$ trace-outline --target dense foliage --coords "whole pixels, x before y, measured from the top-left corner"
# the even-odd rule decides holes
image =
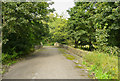
[[[34,2],[11,2],[7,3],[5,1],[2,5],[2,9],[3,9],[2,13],[3,29],[2,27],[3,34],[2,39],[3,37],[2,53],[3,51],[4,58],[6,58],[10,55],[11,55],[15,55],[13,57],[16,57],[16,55],[22,55],[27,53],[30,52],[31,48],[34,48],[35,45],[39,45],[42,40],[48,35],[49,31],[48,24],[46,22],[48,21],[49,17],[47,15],[51,12],[53,12],[53,9],[51,9],[50,10],[49,5],[53,3],[41,2],[40,3]],[[10,54],[8,55],[4,55],[4,54]],[[11,57],[13,56],[9,56]]]
[[[66,40],[68,36],[67,35],[67,21],[63,16],[59,16],[56,12],[56,14],[51,13],[49,16],[50,19],[48,23],[50,31],[49,37],[48,41],[49,39],[49,42],[54,42],[65,43],[65,39]]]
[[[58,42],[63,44],[74,45],[76,49],[77,48],[84,48],[84,49],[88,48],[88,50],[97,50],[97,51],[85,54],[84,52],[82,56],[84,60],[83,59],[83,64],[87,66],[90,71],[99,79],[112,79],[117,78],[118,68],[117,66],[118,62],[117,57],[116,55],[120,54],[120,6],[120,2],[75,2],[75,6],[72,8],[68,10],[68,12],[70,16],[70,18],[66,19],[62,16],[58,16],[58,14],[53,14],[54,9],[51,9],[48,7],[54,3],[41,2],[37,3],[38,2],[10,2],[8,3],[4,2],[2,6],[3,11],[2,14],[3,27],[2,29],[3,33],[2,38],[2,50],[3,54],[2,59],[3,64],[6,63],[9,65],[15,62],[13,60],[27,54],[33,50],[35,45],[40,45],[40,42],[47,43],[45,42],[49,43],[48,45],[54,44],[54,42]],[[69,55],[71,59],[75,59],[73,57]],[[102,52],[104,53],[99,53]]]
[[[75,47],[78,47],[90,50],[98,50],[94,52],[92,52],[89,54],[83,54],[83,58],[84,60],[83,64],[87,66],[89,71],[95,78],[100,79],[117,79],[118,77],[118,60],[116,55],[120,56],[120,22],[119,24],[120,18],[120,2],[81,2],[75,2],[75,6],[72,8],[68,10],[70,17],[68,20],[68,26],[67,24],[69,31],[69,38],[72,38],[72,40],[70,41],[74,42]],[[99,53],[102,52],[104,53]],[[113,56],[114,55],[116,56]]]
[[[120,46],[120,22],[119,24],[120,18],[120,2],[96,2],[98,3],[92,2],[75,2],[75,6],[72,8],[68,10],[70,17],[68,20],[68,25],[70,37],[68,38],[72,38],[74,42],[76,48],[79,44],[81,46],[85,45],[89,45],[89,50],[98,49],[101,51],[103,51],[112,54],[118,54],[119,52],[118,53]]]

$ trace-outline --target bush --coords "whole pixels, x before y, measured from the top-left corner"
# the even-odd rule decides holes
[[[2,53],[2,63],[5,64],[11,64],[9,63],[13,64],[14,62],[14,61],[18,60],[18,58],[22,57],[30,53],[26,52],[23,52],[21,51],[17,53],[18,52],[13,51],[13,53],[11,54],[6,53]],[[29,50],[29,52],[30,52],[30,51]]]
[[[115,55],[120,56],[120,48],[119,48],[115,46],[114,47],[110,46],[104,46],[98,49],[97,50],[101,52],[107,53],[111,55]]]
[[[4,64],[8,64],[15,60],[15,59],[19,58],[19,54],[15,52],[13,52],[13,55],[10,55],[6,53],[7,54],[2,53],[2,63]]]

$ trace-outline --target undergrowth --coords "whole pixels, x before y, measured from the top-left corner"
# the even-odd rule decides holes
[[[85,64],[86,65],[88,70],[89,70],[90,74],[92,74],[96,77],[93,78],[100,79],[118,79],[118,57],[116,56],[109,56],[109,54],[100,53],[95,51],[96,52],[89,52],[88,54],[84,54],[83,57]]]
[[[11,55],[7,53],[5,54],[6,53],[2,53],[2,59],[1,57],[2,61],[2,69],[1,73],[4,74],[7,70],[9,67],[10,66],[15,63],[24,58],[29,54],[30,54],[30,53],[35,51],[32,47],[31,50],[27,52],[22,52],[22,51],[18,53],[17,54],[14,50],[12,54],[13,55]]]

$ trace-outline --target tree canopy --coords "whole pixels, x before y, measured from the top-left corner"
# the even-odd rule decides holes
[[[55,14],[52,13],[49,15],[50,19],[49,23],[48,23],[50,31],[50,35],[49,39],[51,42],[55,42],[64,43],[67,38],[67,21],[64,17],[63,19],[63,16],[59,16],[57,13]]]
[[[49,5],[52,3],[44,2],[38,2],[40,3],[32,2],[4,2],[2,6],[3,11],[2,12],[3,19],[2,17],[3,25],[3,30],[2,28],[3,33],[3,37],[2,35],[3,41],[3,45],[2,49],[3,53],[6,53],[13,54],[13,50],[14,51],[18,53],[19,52],[26,52],[30,50],[32,48],[37,44],[40,44],[40,40],[41,41],[48,35],[49,31],[48,24],[44,22],[47,22],[49,18],[47,15],[51,12],[55,11],[54,10],[49,8]]]
[[[120,41],[120,22],[119,24],[120,18],[120,2],[88,2],[75,2],[75,6],[72,8],[68,10],[70,17],[68,20],[68,25],[70,37],[73,39],[75,43],[75,47],[77,47],[79,45],[89,45],[89,50],[92,50],[94,48],[102,49],[103,51],[105,50],[104,47],[110,47],[108,46],[115,47],[120,47],[119,45]]]

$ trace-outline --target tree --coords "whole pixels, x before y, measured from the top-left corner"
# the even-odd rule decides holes
[[[22,52],[22,55],[23,53],[31,51],[29,50],[35,46],[33,45],[39,44],[44,38],[48,34],[49,30],[48,26],[45,22],[49,21],[48,20],[48,16],[46,15],[53,11],[53,9],[48,9],[50,3],[44,2],[37,3],[27,2],[4,2],[2,6],[3,12],[2,11],[3,19],[2,17],[3,23],[3,34],[2,39],[3,37],[3,45],[2,49],[3,53],[7,53],[12,55],[14,51],[18,53]]]
[[[81,45],[86,45],[88,44],[90,48],[90,50],[93,48],[92,41],[96,40],[95,39],[94,33],[95,31],[94,26],[92,20],[93,20],[92,16],[95,14],[93,6],[93,3],[86,3],[80,2],[76,2],[75,5],[75,7],[74,7],[69,10],[68,11],[69,15],[70,13],[70,17],[68,21],[68,24],[71,36],[75,41],[75,47],[78,47],[79,43]]]
[[[97,14],[95,16],[96,20],[95,18],[96,25],[95,25],[97,30],[96,31],[97,35],[97,39],[96,39],[99,46],[102,46],[100,47],[104,46],[103,44],[107,45],[108,46],[116,46],[120,47],[119,45],[120,41],[119,33],[117,32],[120,32],[120,24],[119,22],[120,20],[119,12],[120,13],[119,5],[120,7],[120,2],[105,2],[103,3],[96,3],[96,12]],[[101,7],[103,8],[101,11]],[[100,41],[101,39],[101,43]]]
[[[119,24],[120,18],[120,3],[119,1],[117,2],[75,2],[75,6],[72,8],[68,10],[70,17],[68,20],[68,25],[70,37],[68,38],[72,38],[74,41],[75,47],[78,47],[78,45],[89,45],[89,50],[92,50],[94,48],[98,49],[102,49],[104,52],[105,50],[110,51],[112,47],[112,49],[119,47],[120,47],[119,42],[120,44],[120,34],[119,36],[120,28],[120,22]],[[106,48],[109,47],[110,47],[110,49]]]
[[[67,30],[66,32],[67,26],[67,20],[62,17],[63,16],[58,16],[57,12],[56,15],[52,14],[49,15],[50,19],[49,23],[50,31],[50,38],[52,42],[61,42],[59,43],[65,42],[65,41],[67,37]]]

